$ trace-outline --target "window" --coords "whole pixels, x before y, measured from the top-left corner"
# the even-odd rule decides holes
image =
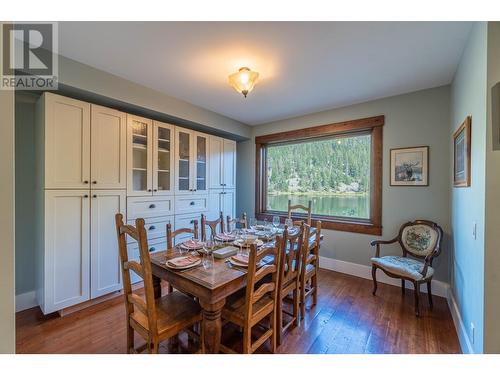
[[[256,181],[256,216],[262,219],[277,215],[287,216],[288,199],[294,204],[306,205],[311,199],[313,219],[321,220],[323,228],[375,234],[381,234],[381,182],[382,164],[381,157],[383,116],[370,118],[256,137],[257,166]],[[294,217],[301,218],[298,212]]]

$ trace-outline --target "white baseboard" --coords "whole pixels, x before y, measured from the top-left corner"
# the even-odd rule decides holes
[[[450,287],[448,293],[447,300],[448,304],[453,320],[455,326],[461,349],[464,354],[474,354],[474,350],[469,338],[466,327],[463,321],[454,296]]]
[[[16,295],[16,312],[19,312],[39,305],[36,299],[36,295],[35,291],[31,291],[18,295]]]
[[[371,270],[371,266],[369,266],[343,261],[320,256],[320,268],[322,268],[363,278],[372,280]],[[449,284],[438,280],[432,280],[432,294],[438,296],[446,298],[448,297]],[[377,281],[383,283],[391,285],[400,286],[401,284],[400,279],[390,278],[381,271],[377,271]],[[421,285],[421,291],[426,293],[426,285]],[[413,285],[410,283],[406,283],[408,289],[413,289]]]

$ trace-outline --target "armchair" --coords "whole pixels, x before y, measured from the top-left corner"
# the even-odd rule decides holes
[[[420,316],[420,285],[426,282],[430,309],[434,308],[433,307],[431,287],[431,283],[434,272],[432,265],[433,259],[437,257],[441,251],[441,245],[443,234],[442,228],[437,224],[433,222],[425,220],[417,220],[412,222],[408,222],[402,225],[397,236],[390,240],[375,240],[371,242],[371,246],[376,246],[375,257],[371,258],[372,265],[373,291],[374,296],[377,290],[377,285],[376,272],[378,268],[390,277],[401,279],[402,291],[403,295],[405,292],[405,280],[412,282],[415,290],[415,313],[417,317]],[[402,256],[380,256],[380,245],[390,244],[398,242],[402,249]],[[423,259],[423,262],[415,259],[409,258],[408,255],[419,259]]]

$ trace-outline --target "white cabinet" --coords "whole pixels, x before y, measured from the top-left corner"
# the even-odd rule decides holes
[[[43,153],[45,163],[44,170],[38,173],[44,173],[45,180],[43,186],[47,189],[60,189],[64,188],[75,189],[88,188],[90,179],[90,137],[91,133],[90,124],[90,104],[77,100],[50,93],[45,93],[38,104],[39,116],[43,122],[37,125],[43,127],[37,131],[41,138],[38,147],[44,147]]]
[[[174,214],[174,196],[162,196],[160,197],[127,197],[127,220],[134,220],[138,218],[150,218],[166,216]]]
[[[127,115],[127,177],[127,195],[131,196],[152,195],[152,142],[153,126],[151,120],[131,115]]]
[[[175,132],[176,146],[175,169],[176,174],[175,193],[180,194],[204,193],[208,192],[208,184],[207,180],[208,172],[208,135],[190,130],[176,127]]]
[[[91,105],[91,162],[90,166],[91,174],[91,182],[92,188],[101,189],[126,189],[126,115],[120,111],[96,105]]]
[[[125,191],[99,190],[93,190],[91,197],[91,229],[90,233],[91,249],[91,290],[90,297],[95,298],[121,289],[122,284],[120,259],[114,217],[116,213],[121,213],[125,216]]]
[[[211,190],[209,194],[209,205],[207,215],[208,220],[214,220],[218,218],[221,210],[225,221],[228,216],[235,217],[235,190],[225,190],[219,189],[217,190]]]
[[[236,142],[215,136],[210,136],[210,151],[209,164],[210,168],[209,187],[212,189],[229,188],[235,188],[236,184]]]
[[[132,196],[168,195],[173,193],[174,177],[174,163],[173,152],[174,154],[173,140],[174,126],[172,125],[150,120],[136,116],[128,115],[128,131],[127,140],[128,138],[127,168],[128,172],[127,195]]]
[[[39,246],[37,257],[38,262],[37,266],[43,268],[39,271],[43,276],[43,286],[39,286],[37,295],[42,311],[46,314],[86,301],[90,296],[90,199],[88,190],[47,190],[44,195],[44,246]]]

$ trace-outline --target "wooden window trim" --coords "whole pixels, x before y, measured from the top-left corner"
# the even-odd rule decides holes
[[[356,219],[344,217],[337,217],[312,214],[313,224],[320,219],[322,223],[322,228],[343,231],[376,235],[382,235],[382,142],[384,115],[330,124],[260,136],[255,138],[256,147],[255,203],[255,215],[259,220],[270,219],[275,215],[286,217],[287,212],[265,211],[266,186],[266,159],[267,146],[274,143],[282,143],[288,141],[306,140],[323,137],[362,134],[371,133],[371,143],[370,210],[370,219]],[[302,215],[296,214],[293,219],[301,219]]]

